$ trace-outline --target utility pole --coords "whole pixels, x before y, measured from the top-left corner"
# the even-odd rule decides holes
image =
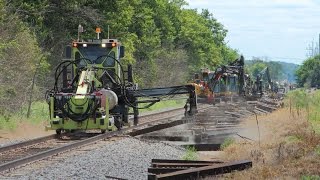
[[[318,55],[320,55],[320,32],[319,34],[319,39],[318,44],[319,42],[318,47]]]

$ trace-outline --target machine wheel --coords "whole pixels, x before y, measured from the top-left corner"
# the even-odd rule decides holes
[[[120,130],[122,129],[122,122],[120,117],[115,117],[114,121],[115,125],[119,131]]]
[[[57,129],[56,132],[57,135],[60,135],[62,131],[62,129]]]
[[[139,121],[138,117],[139,113],[139,112],[137,108],[134,108],[134,124],[135,126],[138,125]]]
[[[124,123],[128,123],[129,122],[128,109],[126,109],[124,113],[122,115],[122,120]]]

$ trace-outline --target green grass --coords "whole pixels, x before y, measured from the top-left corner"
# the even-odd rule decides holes
[[[292,111],[290,112],[293,114],[300,114],[299,112],[303,111],[307,113],[307,118],[313,129],[317,134],[320,134],[320,91],[318,90],[317,90],[312,93],[308,93],[303,89],[299,89],[297,90],[291,91],[287,94],[285,99],[286,105],[288,108],[289,106]]]
[[[187,147],[185,154],[182,156],[183,161],[184,160],[196,160],[198,159],[197,152],[195,148],[196,147],[191,146]]]
[[[152,106],[146,109],[143,109],[139,110],[142,114],[143,112],[158,111],[164,109],[171,108],[184,107],[184,106],[186,102],[186,100],[184,99],[179,99],[177,100],[166,100],[158,102]],[[147,104],[143,103],[138,106],[141,107],[142,107],[146,105]]]
[[[7,113],[7,112],[0,115],[0,129],[9,130],[13,130],[17,127],[19,123],[24,122],[30,123],[35,125],[48,120],[49,118],[48,111],[49,111],[47,102],[39,101],[37,102],[32,103],[31,114],[29,118],[27,120],[26,116],[27,112],[27,107],[23,107],[21,110],[14,113]]]
[[[17,121],[11,117],[9,118],[5,116],[1,115],[0,116],[0,129],[10,130],[14,130],[17,126]]]
[[[228,139],[227,137],[221,145],[220,144],[220,149],[222,149],[222,150],[226,148],[232,144],[236,142],[235,141],[233,138],[228,137]]]
[[[305,175],[301,177],[301,180],[320,180],[320,176],[316,175]]]
[[[30,123],[37,124],[42,123],[40,122],[48,121],[49,119],[49,107],[47,103],[45,102],[35,102],[32,104],[31,115],[28,120]]]
[[[320,122],[318,121],[314,122],[311,122],[312,127],[315,132],[315,133],[320,134]]]
[[[286,142],[290,143],[295,142],[302,141],[303,140],[302,137],[301,137],[294,135],[290,135],[292,136],[287,136],[286,138]]]
[[[320,156],[320,145],[318,145],[315,149],[316,154]]]

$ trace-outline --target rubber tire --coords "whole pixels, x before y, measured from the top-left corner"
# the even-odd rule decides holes
[[[56,129],[56,133],[57,135],[61,135],[62,131],[62,129]]]
[[[139,114],[138,109],[134,108],[134,124],[135,126],[138,125],[139,121],[139,116],[138,118]]]
[[[122,128],[122,122],[120,117],[115,117],[114,122],[114,123],[118,130],[121,130]]]

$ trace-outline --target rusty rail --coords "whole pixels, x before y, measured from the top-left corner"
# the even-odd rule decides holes
[[[252,161],[246,160],[231,162],[226,162],[226,163],[219,161],[196,161],[174,160],[152,160],[152,167],[148,168],[148,180],[167,179],[196,179],[201,178],[212,175],[216,175],[220,174],[229,173],[235,170],[243,170],[252,167]]]

